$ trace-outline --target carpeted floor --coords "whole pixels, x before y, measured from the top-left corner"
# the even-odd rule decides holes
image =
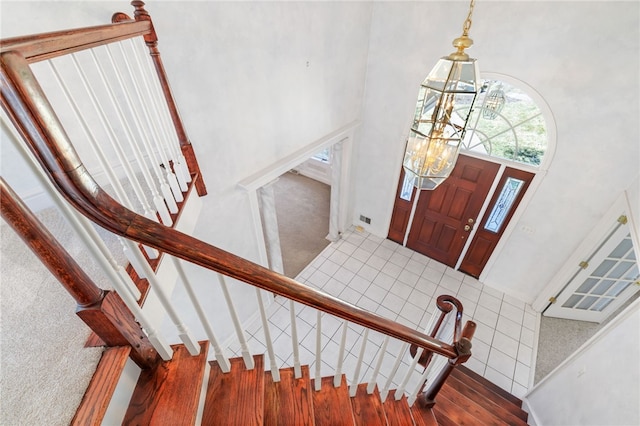
[[[288,172],[281,176],[274,186],[276,208],[283,261],[284,273],[287,277],[295,278],[330,242],[325,238],[329,232],[329,224],[330,186],[302,175],[292,172]]]
[[[0,221],[1,250],[0,255],[0,317],[1,321],[0,360],[0,392],[1,396],[0,425],[69,425],[102,353],[102,348],[83,348],[90,330],[74,313],[76,305],[74,300],[54,278],[6,222]],[[44,223],[98,284],[105,282],[87,255],[87,251],[81,242],[72,236],[69,226],[54,207],[38,213],[38,217]]]

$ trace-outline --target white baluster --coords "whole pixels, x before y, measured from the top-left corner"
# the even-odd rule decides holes
[[[270,367],[272,378],[274,382],[279,382],[280,378],[279,369],[276,362],[275,352],[274,351],[273,346],[268,319],[267,320],[266,312],[260,290],[261,289],[255,288],[262,323],[263,327],[263,331],[265,336],[265,340],[270,361]]]
[[[158,136],[158,144],[162,152],[166,162],[167,170],[171,171],[169,160],[173,159],[175,166],[176,158],[171,148],[171,144],[168,138],[169,133],[161,131],[162,121],[157,101],[150,86],[150,81],[157,80],[157,76],[150,79],[146,73],[139,57],[136,53],[133,45],[133,41],[129,39],[132,49],[132,53],[141,83],[145,89],[145,94],[148,101],[146,103],[154,113],[152,119],[156,136]],[[178,192],[182,198],[181,191],[188,191],[187,182],[185,181],[180,168],[174,167],[176,174],[171,173],[172,178],[179,187]],[[119,45],[127,64],[129,56],[125,54],[122,44]],[[183,200],[176,198],[177,202]]]
[[[297,330],[297,326],[295,310],[294,302],[291,300],[289,301],[290,313],[291,328],[292,338],[292,343],[294,366],[294,378],[301,378],[302,375],[299,352],[299,344]]]
[[[377,360],[376,365],[373,371],[367,387],[367,393],[372,394],[375,388],[377,381],[377,377],[379,373],[380,369],[386,353],[386,349],[388,345],[390,338],[389,336],[386,336],[384,340]]]
[[[162,305],[179,332],[179,337],[192,356],[197,356],[200,352],[200,347],[197,341],[187,326],[183,323],[171,302],[170,297],[162,285],[158,280],[154,272],[140,251],[135,249],[135,242],[125,239],[124,241],[134,255],[138,260],[145,272],[146,277],[151,287],[154,291]]]
[[[55,65],[52,61],[47,61],[54,74],[56,80],[63,92],[65,98],[71,106],[87,137],[91,147],[116,194],[117,199],[126,207],[133,211],[132,205],[118,178],[113,171],[101,147],[86,121],[77,104],[71,95],[66,86]],[[84,87],[88,94],[92,104],[97,113],[102,125],[111,137],[113,137],[112,130],[108,124],[103,110],[97,102],[95,95],[89,84],[83,71],[73,53],[71,56],[76,70],[80,76]],[[150,258],[157,258],[158,254],[157,250],[145,246],[145,250]]]
[[[178,213],[177,205],[169,187],[159,171],[159,162],[153,149],[148,132],[141,128],[143,121],[139,113],[140,109],[146,114],[146,109],[144,105],[140,108],[135,107],[130,94],[127,90],[123,90],[124,98],[129,109],[134,114],[134,123],[144,147],[152,163],[151,169],[155,172],[165,202],[168,208],[171,213]],[[123,75],[118,64],[113,58],[110,48],[107,45],[106,50],[107,56],[114,71],[114,74],[120,86],[125,87],[123,79]],[[132,85],[137,92],[138,88],[134,79]],[[132,145],[135,145],[135,138],[131,138]],[[141,168],[145,168],[144,163],[141,163]],[[127,129],[131,129],[127,125]]]
[[[173,351],[170,346],[155,328],[137,303],[137,297],[133,296],[131,291],[126,283],[117,276],[113,277],[113,271],[107,266],[105,270],[112,280],[112,283],[116,291],[120,296],[125,304],[142,327],[146,333],[151,344],[159,354],[163,360],[167,361],[172,358]],[[84,239],[84,232],[89,228],[95,231],[86,218],[80,216],[76,213],[72,211],[68,204],[64,201],[51,182],[44,176],[44,172],[36,165],[36,161],[26,149],[23,144],[19,143],[12,127],[8,126],[3,115],[2,126],[8,134],[13,134],[12,142],[14,146],[33,172],[41,184],[52,197],[54,201],[69,218],[73,217],[80,220],[72,219],[70,222],[78,234]],[[101,259],[97,255],[95,259]]]
[[[185,272],[181,261],[175,257],[171,256],[171,258],[175,266],[179,276],[192,303],[200,321],[211,344],[214,349],[214,353],[216,360],[220,366],[221,370],[226,373],[230,371],[230,363],[228,358],[221,347],[204,310]]]
[[[163,198],[159,193],[154,181],[145,163],[144,158],[136,141],[129,123],[124,117],[124,113],[120,104],[116,101],[116,97],[104,74],[101,66],[93,51],[92,52],[94,62],[100,73],[103,83],[107,89],[113,107],[118,111],[118,117],[121,128],[123,129],[138,165],[147,185],[151,191],[154,205],[164,225],[171,226],[173,222]],[[117,80],[119,86],[124,88],[125,86],[114,60],[109,51],[107,51],[111,67]],[[127,107],[136,114],[137,109],[132,106],[128,93],[125,89],[125,98],[127,102]],[[121,151],[120,143],[117,143]],[[156,220],[154,216],[151,220]]]
[[[156,102],[160,109],[162,119],[161,121],[164,126],[166,135],[171,139],[170,146],[178,165],[177,169],[181,170],[183,177],[187,183],[191,181],[191,175],[186,161],[182,153],[174,124],[169,112],[168,106],[164,94],[147,49],[142,40],[137,43],[131,39],[132,46],[137,49],[139,53],[136,57],[145,58],[143,62],[147,77],[145,80],[150,82],[155,96]]]
[[[255,367],[254,360],[250,353],[247,343],[246,335],[242,327],[233,302],[230,295],[224,276],[216,272],[217,277],[225,298],[227,305],[241,348],[241,353],[246,367],[249,371]]]
[[[357,393],[358,381],[361,367],[364,355],[365,350],[368,340],[369,329],[365,327],[365,331],[363,335],[363,339],[359,353],[358,359],[353,377],[352,382],[350,386],[349,393],[350,397],[354,397]]]
[[[131,163],[123,148],[119,138],[115,136],[113,129],[109,126],[110,141],[118,158],[124,169],[127,176],[131,182],[132,186],[137,197],[143,207],[145,216],[150,219],[157,221],[155,217],[155,211],[151,211],[145,194],[132,168]],[[93,49],[88,51],[90,52],[96,71],[97,71],[103,86],[107,90],[107,95],[115,111],[121,126],[130,135],[130,129],[124,117],[125,114],[116,99],[116,95],[108,81],[103,69]],[[94,91],[90,89],[91,96],[95,96]],[[124,88],[122,81],[117,82]],[[169,218],[169,223],[164,222],[167,226],[171,225]],[[159,213],[163,214],[165,213],[159,210]]]
[[[395,395],[395,400],[400,400],[404,394],[405,389],[412,375],[415,373],[417,364],[424,351],[424,348],[418,348],[415,357],[413,357],[410,364],[400,385],[396,390]]]
[[[317,312],[316,329],[316,346],[315,369],[315,375],[314,386],[316,391],[319,391],[321,388],[321,362],[322,342],[322,338],[321,329],[322,325],[321,320],[322,312],[318,310]]]
[[[183,201],[183,196],[175,175],[171,170],[171,166],[166,155],[164,147],[162,143],[162,138],[159,134],[157,128],[154,124],[149,112],[152,102],[144,97],[140,90],[140,84],[144,85],[144,79],[137,79],[131,67],[127,56],[124,51],[122,44],[118,43],[123,59],[124,64],[140,105],[145,106],[141,108],[143,120],[140,120],[140,116],[136,115],[139,121],[138,124],[146,124],[147,130],[146,134],[150,136],[148,142],[154,146],[166,173],[165,177],[171,189],[175,201],[179,202]],[[111,56],[111,46],[107,45],[108,54]],[[117,69],[120,72],[119,66]]]
[[[402,360],[402,357],[408,349],[409,345],[408,343],[403,343],[400,348],[393,366],[385,383],[382,390],[380,392],[381,400],[384,402],[386,399],[391,385],[395,376]]]
[[[342,370],[344,359],[344,353],[345,349],[347,332],[348,324],[346,320],[343,320],[342,335],[339,348],[339,353],[337,362],[336,371],[334,377],[334,387],[339,387],[341,383]]]

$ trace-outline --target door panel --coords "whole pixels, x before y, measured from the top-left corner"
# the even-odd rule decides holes
[[[499,168],[497,164],[462,155],[460,155],[453,171],[449,178],[433,191],[422,191],[419,198],[407,242],[407,247],[450,266],[454,267],[470,234],[471,226],[477,219],[477,217]]]
[[[400,176],[393,212],[389,229],[388,238],[400,244],[403,244],[412,208],[414,197],[415,199],[416,190],[411,181],[405,178],[405,172],[402,168]]]
[[[487,263],[506,227],[535,175],[531,173],[507,167],[504,172],[482,220],[460,266],[461,271],[477,278]]]

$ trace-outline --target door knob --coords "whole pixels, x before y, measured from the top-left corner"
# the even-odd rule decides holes
[[[464,228],[465,231],[468,232],[471,230],[471,226],[469,225],[465,225]]]

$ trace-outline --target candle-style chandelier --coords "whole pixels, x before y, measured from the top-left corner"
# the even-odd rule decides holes
[[[453,46],[458,50],[440,59],[421,85],[412,126],[407,140],[403,165],[406,173],[414,178],[414,185],[419,189],[434,189],[449,176],[454,167],[478,90],[478,81],[479,73],[475,59],[470,58],[464,50],[474,43],[468,36],[475,0],[471,0],[468,15],[464,23],[462,35],[453,41]]]

